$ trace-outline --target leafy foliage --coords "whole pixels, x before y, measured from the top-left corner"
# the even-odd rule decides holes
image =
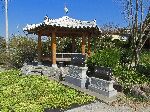
[[[0,36],[0,49],[2,49],[6,47],[5,43],[6,43],[4,39],[5,38]]]
[[[121,49],[120,62],[120,64],[124,67],[128,67],[132,59],[133,54],[131,50],[132,49]]]
[[[5,52],[7,50],[3,49],[1,51],[2,53],[0,54],[1,58],[0,57],[0,62],[4,64],[9,64],[9,66],[17,68],[22,67],[23,63],[25,62],[29,62],[34,60],[34,56],[35,57],[37,52],[36,51],[36,47],[37,49],[36,45],[37,45],[35,41],[29,38],[20,36],[16,36],[18,37],[13,37],[10,42],[10,44],[9,53]]]
[[[110,35],[106,35],[104,36],[103,36],[99,38],[98,38],[95,40],[96,44],[95,46],[95,50],[99,50],[108,49],[115,48],[115,44],[113,43],[111,39],[112,39],[112,36]]]
[[[95,53],[94,55],[87,59],[87,66],[101,66],[114,68],[119,62],[120,58],[120,50],[116,49],[103,49],[105,50],[101,50]]]
[[[137,71],[142,74],[144,74],[148,77],[150,78],[150,52],[148,51],[143,51],[140,56],[140,63],[137,67]]]
[[[114,68],[119,64],[120,56],[120,51],[117,49],[106,49],[98,51],[97,51],[94,55],[88,58],[86,64],[87,62],[88,70],[87,75],[90,76],[94,76],[94,72],[95,66],[101,67],[101,66],[105,67],[109,67],[113,69]]]
[[[135,85],[139,85],[150,84],[149,69],[150,64],[149,63],[149,58],[150,56],[148,52],[143,52],[141,56],[142,63],[141,61],[142,66],[143,67],[139,66],[139,69],[133,69],[128,67],[130,61],[132,57],[132,51],[129,50],[131,49],[103,49],[105,50],[101,50],[95,53],[92,57],[88,58],[87,63],[88,68],[89,70],[88,72],[90,76],[94,75],[94,67],[97,66],[111,67],[112,68],[114,77],[116,81],[117,82],[122,86],[124,90],[130,92],[130,88]]]
[[[114,70],[113,68],[113,73],[117,79],[117,80],[120,84],[126,88],[128,87],[132,87],[134,85],[138,84],[142,84],[149,83],[150,82],[150,78],[145,77],[145,75],[143,74],[138,73],[137,71],[132,69],[133,70],[126,68],[124,68],[120,66],[116,67]]]
[[[71,53],[72,51],[72,38],[70,37],[64,37],[62,38],[57,38],[57,52]],[[75,38],[75,52],[81,52],[81,38]]]
[[[150,51],[144,51],[141,53],[140,60],[141,60],[140,63],[146,66],[150,66]]]
[[[42,76],[37,76],[33,75],[29,76],[21,76],[20,72],[16,70],[10,70],[0,74],[0,111],[5,112],[11,111],[20,112],[40,112],[44,110],[46,108],[56,108],[65,109],[69,108],[72,104],[83,104],[87,102],[94,101],[95,99],[94,97],[87,95],[65,86],[55,81],[50,80],[46,77]]]

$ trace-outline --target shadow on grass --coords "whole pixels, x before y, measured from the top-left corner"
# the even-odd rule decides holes
[[[129,88],[125,88],[127,89],[123,89],[125,90],[123,91],[126,96],[127,97],[136,102],[145,102],[149,101],[149,98],[146,98],[140,95],[137,95],[129,91],[131,90]]]

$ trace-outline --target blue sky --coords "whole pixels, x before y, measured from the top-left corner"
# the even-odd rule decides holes
[[[97,24],[100,26],[107,23],[112,22],[116,24],[119,24],[119,26],[124,26],[127,24],[126,23],[122,14],[121,15],[122,9],[121,5],[114,2],[114,0],[11,0],[11,2],[9,2],[9,11],[8,9],[9,15],[9,35],[13,34],[17,34],[17,30],[21,31],[23,27],[25,27],[26,24],[32,24],[42,22],[46,13],[49,17],[50,18],[59,18],[65,15],[64,12],[64,7],[65,3],[66,5],[69,10],[68,16],[75,19],[86,20],[90,20],[88,21],[95,19],[97,20]],[[5,17],[4,12],[3,13],[1,8],[0,10],[0,35],[4,36],[5,32],[5,20],[4,22]],[[18,30],[17,27],[19,24],[19,28]]]

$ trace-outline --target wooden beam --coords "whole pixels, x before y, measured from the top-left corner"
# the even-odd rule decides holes
[[[72,53],[76,52],[75,51],[75,37],[72,37]]]
[[[83,34],[82,39],[82,55],[85,55],[85,36],[86,38],[85,34]]]
[[[41,34],[39,32],[38,37],[38,62],[41,62],[42,54],[42,45],[41,38]]]
[[[91,36],[88,36],[88,55],[90,58],[91,54]]]
[[[52,48],[52,65],[56,65],[56,34],[54,30],[52,33],[52,38],[51,43],[52,45],[51,44]]]

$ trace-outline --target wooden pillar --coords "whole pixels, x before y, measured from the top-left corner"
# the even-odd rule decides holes
[[[88,39],[88,55],[90,58],[91,54],[91,36],[89,36]]]
[[[72,37],[72,53],[76,52],[75,51],[75,37]]]
[[[82,39],[82,55],[85,55],[85,36],[86,38],[85,34],[83,34]]]
[[[51,46],[52,48],[52,67],[56,67],[57,66],[56,63],[56,33],[54,32],[52,32]]]
[[[49,57],[48,58],[50,62],[52,56],[52,52],[51,48],[52,50],[51,41],[51,35],[47,35],[48,39],[48,48],[49,56],[48,54]]]
[[[38,34],[38,63],[41,64],[42,54],[42,45],[41,38],[41,34]]]

